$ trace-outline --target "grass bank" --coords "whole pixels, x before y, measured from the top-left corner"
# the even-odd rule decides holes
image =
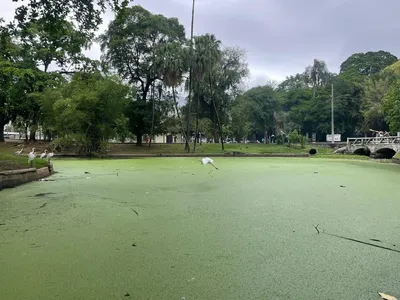
[[[295,146],[267,144],[225,144],[225,148],[223,151],[220,144],[204,144],[197,145],[195,153],[213,156],[212,155],[228,153],[259,154],[301,154],[308,153],[310,149],[317,149],[317,154],[310,157],[315,158],[368,160],[370,157],[355,155],[350,155],[334,154],[331,148],[323,147],[319,147],[315,145],[306,145],[303,149],[299,146]],[[23,154],[19,157],[12,154],[19,149],[19,145],[24,141],[11,141],[0,145],[0,170],[20,169],[28,167],[27,155],[31,148],[35,147],[38,153],[43,152],[49,145],[44,142],[36,142],[25,145]],[[148,144],[139,147],[134,144],[110,144],[108,155],[143,155],[150,154],[154,155],[161,154],[167,155],[176,154],[187,154],[183,144],[152,144],[150,148]],[[38,159],[36,161],[36,167],[41,167],[45,165],[45,161]],[[58,154],[74,154],[72,153],[55,153]],[[193,154],[193,145],[191,145],[191,151]]]
[[[18,156],[13,154],[15,152],[21,149],[19,145],[22,143],[4,143],[0,145],[0,171],[12,170],[19,169],[29,168],[30,166],[28,163],[28,154],[33,146],[35,147],[37,152],[40,153],[45,149],[47,145],[45,144],[26,145],[22,154]],[[48,164],[46,160],[36,159],[35,162],[34,167],[39,168],[44,167]]]
[[[221,144],[204,144],[200,145],[197,145],[195,153],[214,154],[219,153],[240,152],[250,154],[288,153],[307,153],[311,147],[307,147],[303,149],[299,147],[289,147],[285,145],[261,144],[225,144],[225,150],[221,150]],[[140,154],[144,153],[159,154],[170,154],[174,153],[176,154],[185,153],[184,144],[154,144],[150,147],[146,145],[139,147],[134,144],[112,144],[110,147],[110,153],[115,154]],[[193,153],[193,145],[191,145],[191,150]]]

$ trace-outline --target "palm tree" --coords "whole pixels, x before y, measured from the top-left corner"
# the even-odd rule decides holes
[[[183,74],[187,72],[188,66],[188,61],[186,51],[186,49],[182,47],[182,43],[177,42],[167,44],[160,50],[159,57],[161,57],[160,66],[163,77],[163,81],[164,85],[171,88],[173,96],[175,109],[180,125],[182,133],[186,141],[188,147],[188,137],[185,132],[180,114],[176,97],[176,87],[180,85],[183,80]]]
[[[197,98],[196,117],[195,139],[194,146],[194,152],[196,147],[199,125],[198,127],[200,108],[200,92],[201,83],[205,83],[203,86],[208,84],[204,82],[205,77],[213,72],[213,69],[217,62],[221,59],[221,55],[220,46],[221,42],[215,38],[215,36],[211,34],[204,35],[195,37],[194,42],[194,50],[192,62],[192,75],[196,82],[195,94]]]

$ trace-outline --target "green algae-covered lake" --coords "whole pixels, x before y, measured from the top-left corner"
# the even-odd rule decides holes
[[[57,174],[51,177],[55,181],[37,182],[0,192],[0,300],[43,300],[184,299],[379,299],[378,291],[400,297],[400,197],[398,190],[400,166],[367,162],[286,158],[221,158],[214,160],[220,170],[213,170],[212,166],[202,166],[197,158],[147,158],[127,160],[53,160]],[[353,239],[347,240],[330,234]]]

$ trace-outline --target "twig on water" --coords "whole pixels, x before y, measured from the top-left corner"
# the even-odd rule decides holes
[[[371,246],[382,249],[400,253],[400,250],[394,249],[387,247],[382,246],[367,242],[366,242],[359,240],[342,236],[341,236],[334,234],[325,232],[325,230],[323,230],[323,234],[324,233],[331,236],[346,240],[359,243],[362,244]],[[319,224],[315,226],[314,227],[318,234],[320,233],[320,230],[318,228]],[[370,239],[371,241],[382,242],[381,240],[375,239]],[[394,244],[393,246],[395,246]]]
[[[208,174],[209,174],[214,170],[211,169]]]
[[[374,244],[362,241],[355,239],[345,237],[329,233],[326,233],[326,234],[339,238],[355,242],[379,248],[391,251],[400,253],[400,250],[390,248]]]
[[[130,209],[135,213],[136,213],[137,216],[139,216],[138,212],[132,208]]]

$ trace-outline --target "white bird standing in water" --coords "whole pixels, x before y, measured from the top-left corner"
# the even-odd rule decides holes
[[[214,165],[214,161],[210,158],[208,157],[204,157],[206,158],[202,158],[200,161],[202,165],[204,165],[211,164],[214,168],[218,170],[218,168]]]
[[[28,162],[32,168],[32,166],[33,162],[36,157],[37,156],[35,152],[35,147],[34,149],[33,147],[31,152],[29,152],[28,157]]]
[[[54,153],[52,152],[48,153],[47,152],[47,157],[49,164],[50,162],[51,157],[55,156],[54,155]]]

